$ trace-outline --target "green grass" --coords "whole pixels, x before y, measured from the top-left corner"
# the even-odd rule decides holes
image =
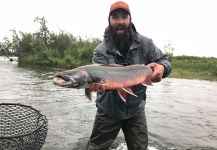
[[[195,79],[208,80],[217,81],[217,58],[212,57],[208,58],[204,57],[183,56],[175,56],[177,57],[173,57],[171,63],[173,69],[171,74],[170,77],[177,78]]]

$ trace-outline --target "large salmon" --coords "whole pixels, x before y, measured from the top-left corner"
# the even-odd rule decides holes
[[[99,84],[105,87],[106,90],[118,90],[118,92],[122,100],[126,101],[126,92],[136,96],[129,87],[139,84],[143,84],[144,86],[148,85],[152,85],[151,79],[152,73],[152,69],[144,65],[138,65],[140,64],[127,66],[113,65],[102,65],[94,64],[92,65],[88,65],[79,67],[74,69],[56,73],[55,75],[54,84],[58,86],[70,88],[85,88],[85,93],[86,97],[90,100],[92,100],[91,96],[91,92],[89,88],[90,84]]]

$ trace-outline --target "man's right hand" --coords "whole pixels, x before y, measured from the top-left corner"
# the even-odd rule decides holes
[[[153,70],[152,81],[153,82],[160,82],[163,76],[164,72],[164,66],[160,64],[158,64],[154,62],[151,63],[147,65],[147,66],[151,68]]]

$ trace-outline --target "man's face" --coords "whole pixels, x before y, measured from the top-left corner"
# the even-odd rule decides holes
[[[109,21],[110,25],[112,28],[114,33],[117,38],[121,39],[126,35],[129,30],[131,24],[131,20],[130,16],[127,12],[122,10],[119,10],[115,12],[110,16]]]

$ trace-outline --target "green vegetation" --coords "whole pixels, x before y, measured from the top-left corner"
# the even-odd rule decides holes
[[[46,21],[44,17],[40,18],[36,17],[34,21],[40,24],[39,32],[38,30],[36,33],[29,33],[19,32],[19,35],[15,30],[11,30],[13,34],[11,39],[7,38],[4,38],[4,42],[0,42],[0,55],[4,55],[10,59],[12,55],[18,57],[18,65],[21,66],[31,65],[47,67],[51,67],[67,69],[75,67],[92,63],[92,56],[94,48],[100,43],[100,40],[96,38],[87,39],[77,38],[70,34],[63,31],[56,34],[48,30],[46,25]],[[217,58],[213,58],[186,56],[173,56],[174,49],[169,42],[164,48],[166,53],[167,53],[171,62],[173,70],[170,77],[195,79],[216,80],[217,82]]]
[[[40,24],[40,28],[38,32],[34,33],[29,33],[19,32],[19,35],[15,30],[11,30],[13,33],[12,39],[6,38],[4,43],[0,43],[0,51],[4,56],[10,57],[11,55],[18,56],[18,62],[19,66],[30,64],[33,65],[53,67],[63,68],[67,69],[91,63],[92,61],[92,54],[94,49],[100,42],[100,40],[95,38],[87,39],[77,38],[70,34],[60,30],[60,33],[56,34],[49,31],[46,25],[46,21],[44,17],[40,18],[36,17],[34,21]]]
[[[172,57],[171,62],[173,69],[172,73],[170,77],[182,78],[195,79],[213,80],[217,81],[217,58],[212,57],[208,58],[204,57],[183,56],[175,56],[177,57]]]

